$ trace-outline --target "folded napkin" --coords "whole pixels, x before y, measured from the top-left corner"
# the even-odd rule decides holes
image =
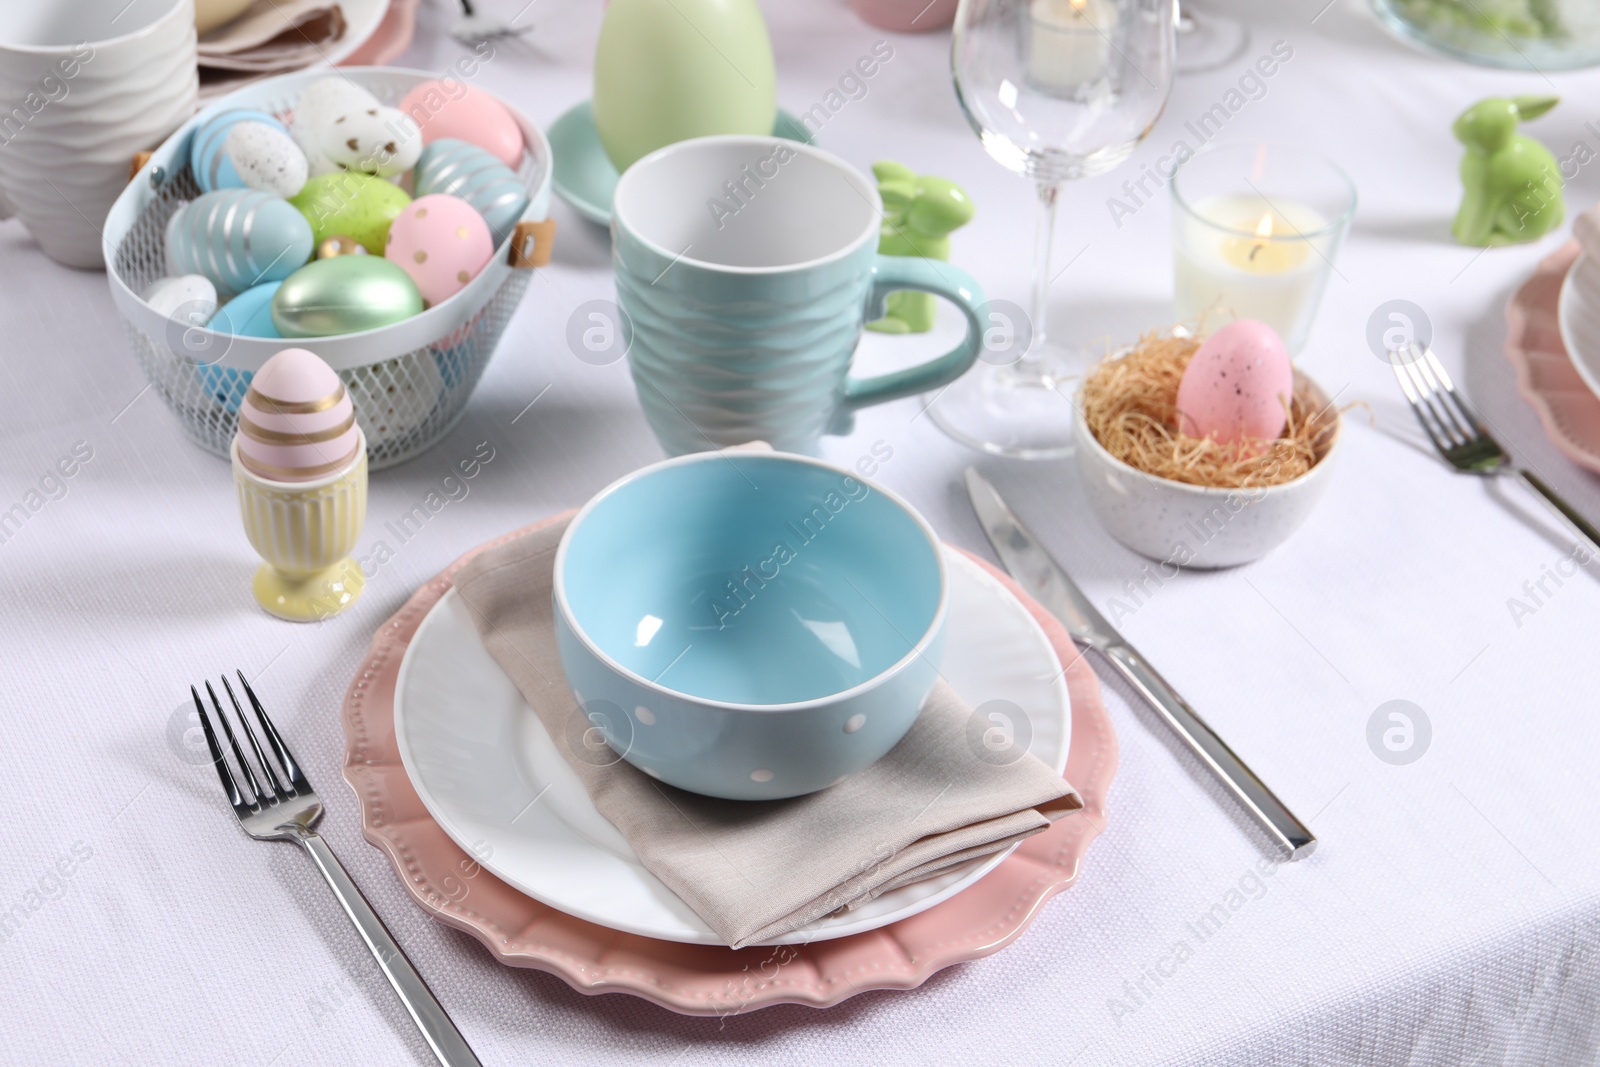
[[[733,948],[765,941],[973,859],[1000,851],[1083,806],[1071,785],[1030,754],[1001,767],[976,758],[966,739],[970,710],[942,679],[904,740],[874,765],[821,792],[787,800],[748,802],[703,797],[658,782],[621,760],[600,768],[566,754],[597,808],[619,829],[643,863]],[[565,680],[556,648],[551,594],[554,556],[570,515],[479,554],[459,571],[453,583],[472,611],[484,645],[516,684],[553,738],[580,736],[585,725]]]
[[[254,4],[236,19],[209,33],[197,43],[198,62],[203,72],[208,70],[255,74],[276,73],[301,69],[325,60],[327,47],[341,39],[347,28],[345,16],[338,4],[323,0],[257,0]]]

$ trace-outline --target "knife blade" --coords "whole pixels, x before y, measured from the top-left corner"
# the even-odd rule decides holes
[[[979,521],[1001,562],[1019,585],[1061,621],[1075,641],[1101,654],[1134,687],[1293,860],[1302,859],[1316,849],[1317,838],[1105,618],[1059,564],[1018,519],[989,481],[970,466],[965,473],[966,488]]]

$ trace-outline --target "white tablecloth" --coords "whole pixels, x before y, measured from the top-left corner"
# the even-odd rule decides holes
[[[1260,872],[1264,851],[1145,709],[1114,681],[1106,695],[1123,750],[1106,833],[1089,851],[1081,879],[1002,954],[941,973],[917,991],[866,994],[826,1012],[790,1006],[719,1020],[685,1019],[624,995],[582,996],[548,975],[500,967],[476,941],[427,919],[358,830],[353,797],[341,782],[338,703],[375,627],[419,584],[473,543],[575,503],[660,452],[641,419],[625,364],[589,366],[563,340],[574,307],[612,294],[607,236],[559,204],[556,264],[539,272],[463,422],[427,456],[373,477],[365,550],[484,440],[496,458],[373,577],[356,609],[320,628],[278,623],[256,610],[228,464],[190,445],[140,376],[101,277],[50,263],[14,222],[0,226],[0,512],[40,490],[40,506],[0,544],[0,708],[0,1063],[376,1065],[428,1061],[426,1051],[305,857],[242,837],[206,764],[188,761],[169,731],[193,681],[238,666],[252,673],[330,807],[323,830],[487,1063],[651,1063],[1590,1064],[1600,1043],[1600,865],[1595,859],[1599,571],[1548,581],[1572,544],[1525,493],[1448,474],[1427,450],[1364,333],[1372,310],[1399,297],[1427,309],[1439,349],[1509,445],[1581,508],[1600,516],[1600,485],[1546,442],[1501,353],[1505,296],[1561,238],[1481,254],[1450,242],[1458,152],[1448,124],[1475,97],[1556,90],[1567,99],[1529,129],[1566,156],[1578,140],[1600,150],[1600,74],[1536,76],[1477,70],[1416,54],[1387,38],[1355,0],[1248,7],[1258,26],[1238,69],[1179,79],[1166,115],[1132,162],[1065,194],[1052,305],[1062,336],[1124,338],[1170,318],[1169,207],[1161,194],[1116,227],[1106,199],[1162,154],[1278,39],[1294,54],[1226,124],[1226,135],[1303,142],[1333,156],[1355,177],[1362,204],[1301,365],[1344,402],[1357,402],[1331,489],[1306,528],[1260,564],[1169,581],[1122,616],[1123,629],[1323,838],[1314,858]],[[885,155],[963,183],[980,213],[955,239],[955,257],[996,296],[1024,303],[1033,223],[1030,189],[986,157],[960,115],[947,76],[947,37],[892,37],[893,59],[822,129],[820,143],[862,167]],[[825,454],[849,461],[881,439],[894,449],[880,474],[955,543],[987,550],[957,480],[973,459],[906,401],[872,409]],[[1029,464],[977,461],[1098,601],[1126,600],[1145,563],[1110,540],[1088,512],[1071,463]],[[500,48],[478,77],[544,124],[585,96],[599,5],[547,0],[528,12],[537,32]],[[785,106],[806,110],[882,38],[837,1],[768,3]],[[1431,746],[1409,766],[1381,762],[1365,739],[1373,711],[1395,698],[1415,702],[1432,722]],[[441,71],[463,51],[445,35],[453,5],[430,0],[405,65]],[[1600,167],[1583,166],[1568,190],[1573,209],[1600,199]],[[50,476],[74,450],[93,453],[68,479]],[[871,338],[866,360],[892,359],[888,339]],[[509,18],[521,0],[483,3]]]

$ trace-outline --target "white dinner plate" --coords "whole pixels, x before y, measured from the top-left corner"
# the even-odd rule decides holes
[[[1600,262],[1581,252],[1563,280],[1558,300],[1558,322],[1563,343],[1575,368],[1592,393],[1600,398]]]
[[[529,705],[481,643],[468,608],[453,588],[431,609],[408,646],[400,668],[394,704],[395,731],[404,766],[426,808],[448,835],[494,875],[535,899],[574,916],[616,930],[663,940],[699,944],[724,944],[695,913],[641,864],[620,833],[602,816]],[[1046,635],[1025,608],[1005,587],[965,556],[945,548],[951,595],[947,638],[941,673],[964,699],[975,704],[1004,699],[1022,708],[1030,752],[1059,773],[1064,769],[1069,745],[1070,707],[1062,667]],[[951,897],[991,871],[1009,850],[890,892],[845,914],[826,918],[769,943],[805,943],[861,933],[916,914]],[[1023,728],[996,720],[996,725],[1022,739]]]

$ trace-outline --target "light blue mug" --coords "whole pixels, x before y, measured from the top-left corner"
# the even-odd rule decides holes
[[[762,439],[781,451],[815,454],[822,434],[850,432],[855,409],[944,387],[970,368],[982,348],[984,295],[971,276],[943,261],[876,254],[883,210],[871,179],[844,161],[809,145],[763,136],[715,136],[678,142],[640,159],[625,172],[615,190],[612,230],[619,304],[631,336],[628,359],[646,417],[668,454],[678,455]],[[850,375],[850,364],[865,322],[881,316],[888,293],[905,289],[929,292],[954,302],[966,318],[966,336],[955,349],[914,367],[863,379]]]

